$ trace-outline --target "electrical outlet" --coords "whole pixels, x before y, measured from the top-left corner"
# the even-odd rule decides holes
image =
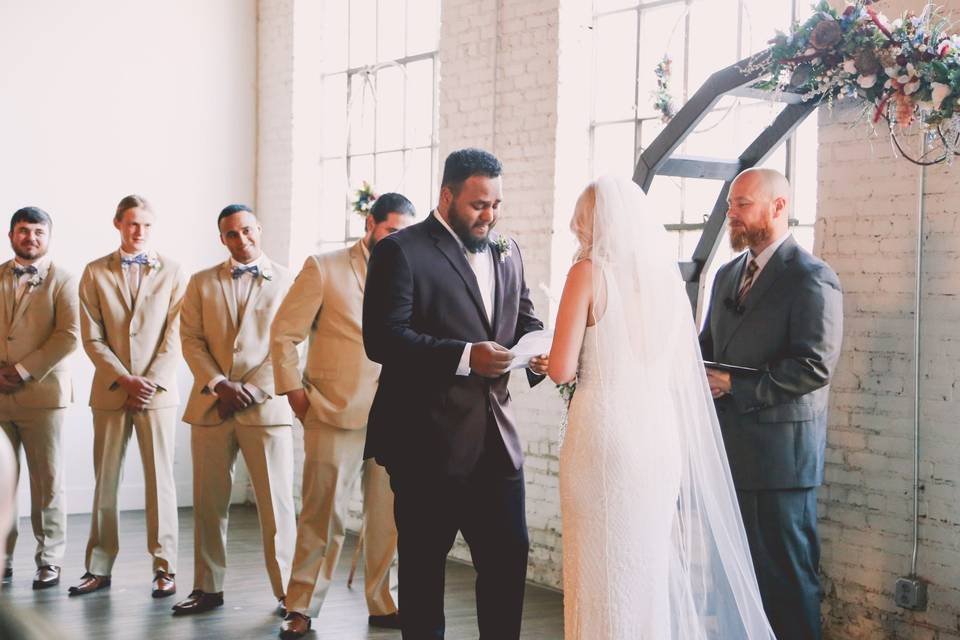
[[[920,611],[926,610],[927,602],[927,584],[917,576],[901,577],[896,581],[895,586],[894,599],[897,606],[908,609]]]

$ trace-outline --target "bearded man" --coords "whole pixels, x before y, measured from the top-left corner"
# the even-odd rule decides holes
[[[704,360],[750,368],[736,374],[707,367],[707,375],[715,404],[766,613],[778,640],[817,639],[821,638],[819,564],[820,549],[816,528],[816,489],[823,481],[829,384],[840,353],[842,333],[842,297],[839,279],[828,265],[800,247],[788,231],[790,186],[783,174],[767,169],[747,169],[736,178],[729,189],[727,218],[731,244],[735,250],[749,249],[720,269],[714,282],[708,315],[700,339]]]

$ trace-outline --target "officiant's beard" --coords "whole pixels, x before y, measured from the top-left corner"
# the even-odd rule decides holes
[[[480,253],[485,251],[489,245],[489,234],[496,224],[496,218],[487,224],[487,233],[480,237],[475,236],[471,232],[473,227],[482,226],[484,224],[477,222],[471,224],[465,220],[452,201],[448,208],[448,216],[450,226],[460,239],[468,251],[472,253]]]
[[[749,247],[761,245],[765,243],[773,234],[772,220],[768,218],[764,218],[759,225],[749,226],[744,224],[738,227],[731,227],[729,230],[729,237],[731,246],[734,251],[741,251]]]

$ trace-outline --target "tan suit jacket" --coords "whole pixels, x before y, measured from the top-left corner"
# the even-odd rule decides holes
[[[311,411],[320,422],[344,429],[365,428],[380,371],[380,365],[369,360],[364,351],[361,329],[363,295],[367,264],[359,241],[351,247],[308,258],[279,309],[271,327],[271,354],[274,366],[276,394],[282,394],[304,387],[309,398]],[[301,376],[296,346],[309,336],[310,340],[305,370]]]
[[[80,325],[83,345],[95,368],[90,398],[90,407],[102,410],[121,410],[128,396],[115,380],[124,375],[145,376],[160,387],[147,409],[172,408],[180,403],[176,381],[176,368],[180,357],[179,316],[186,283],[181,267],[169,258],[158,254],[159,269],[148,267],[143,271],[137,296],[134,301],[121,266],[119,252],[115,251],[87,265],[80,281]]]
[[[236,299],[230,260],[195,274],[188,284],[181,313],[181,334],[184,356],[195,378],[183,420],[194,425],[216,425],[224,422],[216,410],[216,395],[209,391],[207,384],[221,374],[231,381],[252,384],[269,396],[267,400],[235,414],[236,422],[246,425],[292,425],[292,413],[285,399],[275,397],[273,368],[270,357],[269,327],[293,280],[292,272],[264,257],[260,264],[261,274],[252,283],[239,325],[237,321],[240,305]]]
[[[0,363],[22,365],[32,377],[18,391],[3,397],[0,411],[23,409],[52,409],[65,407],[74,399],[69,367],[64,359],[77,348],[79,339],[77,286],[75,277],[51,262],[38,275],[42,280],[38,286],[25,289],[19,304],[15,304],[16,284],[13,274],[14,260],[0,264]]]

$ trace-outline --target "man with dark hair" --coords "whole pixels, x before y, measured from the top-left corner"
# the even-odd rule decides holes
[[[406,640],[441,639],[444,635],[444,574],[446,557],[459,530],[468,543],[477,573],[477,610],[481,638],[503,640],[519,639],[529,543],[524,510],[523,454],[507,387],[513,356],[509,350],[524,334],[544,328],[534,312],[517,243],[491,231],[498,221],[502,196],[501,164],[493,155],[473,148],[452,152],[446,161],[438,207],[426,220],[382,241],[371,257],[363,315],[363,338],[368,357],[384,366],[371,410],[365,455],[386,466],[395,496],[395,515],[399,536],[402,627]],[[538,384],[548,368],[546,355],[530,361],[529,384]]]
[[[277,313],[271,329],[271,350],[278,394],[284,394],[304,428],[303,505],[299,520],[292,574],[287,591],[288,614],[281,627],[281,638],[299,638],[307,633],[327,594],[342,548],[349,499],[357,478],[361,476],[364,499],[363,540],[365,593],[371,626],[398,627],[397,607],[391,592],[391,569],[396,551],[396,530],[393,520],[393,497],[385,470],[372,460],[364,463],[363,453],[368,415],[381,367],[367,359],[363,351],[361,320],[367,262],[371,250],[384,238],[406,226],[416,212],[408,199],[398,193],[385,193],[378,198],[366,218],[366,235],[351,247],[308,258]],[[310,338],[305,369],[301,375],[297,345]]]
[[[234,466],[238,453],[242,452],[256,496],[266,566],[273,593],[282,608],[291,562],[296,530],[293,490],[293,461],[292,416],[286,402],[275,396],[272,365],[269,354],[269,326],[293,279],[288,269],[270,260],[260,248],[262,227],[247,205],[229,205],[218,216],[220,240],[230,253],[228,260],[193,275],[187,287],[181,312],[181,335],[184,357],[195,378],[183,420],[191,425],[195,521],[194,532],[195,548],[194,585],[190,596],[173,607],[175,616],[200,613],[222,606],[226,563],[226,537]]]
[[[47,256],[52,226],[50,216],[38,207],[25,207],[15,212],[11,219],[9,237],[15,258],[0,266],[0,350],[0,426],[16,452],[18,464],[21,447],[25,451],[31,486],[31,524],[37,544],[35,559],[37,569],[33,584],[35,590],[58,585],[65,548],[66,524],[63,457],[61,431],[66,408],[72,399],[72,382],[66,359],[79,345],[77,283],[73,276],[53,263]],[[6,543],[5,579],[12,576],[11,558],[18,535],[17,521],[15,516]]]

